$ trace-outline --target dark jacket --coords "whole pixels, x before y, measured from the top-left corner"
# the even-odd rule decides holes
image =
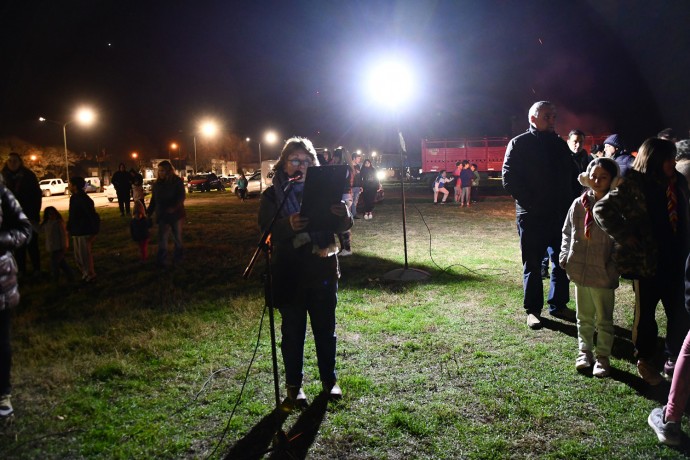
[[[586,150],[582,149],[579,152],[572,154],[572,158],[576,165],[579,174],[585,172],[589,164],[595,158],[590,154],[588,154]]]
[[[380,188],[380,182],[376,176],[376,168],[372,167],[362,167],[361,170],[362,187],[371,189],[376,187],[376,189]]]
[[[471,169],[467,168],[463,168],[465,169],[462,169],[459,176],[460,182],[460,186],[463,187],[471,187],[472,183],[472,181],[474,178],[474,173]]]
[[[29,169],[24,166],[20,166],[16,172],[12,172],[6,165],[1,171],[5,181],[5,185],[13,194],[19,202],[25,215],[34,223],[40,222],[40,212],[42,204],[42,193],[36,175]]]
[[[19,302],[19,294],[17,280],[17,267],[12,252],[25,244],[31,236],[32,226],[28,218],[24,213],[18,201],[11,192],[4,185],[0,185],[0,310],[17,306]]]
[[[184,183],[179,176],[174,175],[164,180],[159,179],[154,182],[152,189],[152,197],[147,212],[149,216],[156,212],[156,222],[172,224],[185,217],[186,215],[184,203],[186,197],[185,192]]]
[[[508,144],[502,169],[504,189],[516,200],[516,215],[528,214],[538,216],[560,216],[564,219],[572,202],[582,189],[577,181],[577,174],[571,156],[571,152],[566,143],[557,134],[550,132],[539,132],[531,126],[528,131],[512,139]]]
[[[128,171],[122,171],[118,170],[118,171],[114,173],[111,179],[112,184],[114,185],[115,189],[118,194],[127,193],[130,191],[132,183],[132,177]]]
[[[631,168],[618,188],[610,192],[593,207],[593,212],[596,223],[614,239],[614,260],[619,271],[627,278],[651,277],[658,273],[666,273],[681,270],[690,251],[690,237],[689,233],[690,213],[688,202],[690,193],[685,179],[680,173],[676,173],[676,183],[678,220],[676,233],[672,230],[667,211],[666,185]],[[631,237],[638,241],[638,248],[630,245]]]
[[[301,302],[305,289],[315,289],[329,286],[336,288],[338,279],[340,275],[337,256],[321,257],[313,252],[314,248],[313,244],[308,243],[295,248],[293,244],[293,239],[297,234],[290,225],[288,217],[279,217],[275,222],[271,235],[271,243],[273,247],[271,261],[271,268],[274,299],[278,308]],[[266,230],[277,210],[275,187],[271,186],[262,194],[259,213],[258,222],[262,231]],[[334,234],[343,232],[351,228],[353,221],[349,214],[340,219],[338,224],[328,232],[331,245],[335,246],[335,239]]]
[[[353,165],[354,173],[353,181],[352,183],[352,187],[363,187],[363,182],[361,172],[361,165],[357,164],[358,165]]]
[[[619,151],[614,154],[613,158],[619,166],[620,172],[621,177],[625,177],[627,173],[631,168],[635,158],[626,151]]]
[[[69,215],[67,225],[67,230],[71,236],[80,236],[95,235],[99,230],[95,228],[94,217],[96,213],[93,200],[87,195],[85,191],[81,190],[70,196],[69,207]]]
[[[149,230],[152,226],[152,221],[148,218],[133,218],[130,223],[130,232],[133,240],[137,242],[149,240]]]

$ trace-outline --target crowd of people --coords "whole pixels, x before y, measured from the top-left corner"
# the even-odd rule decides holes
[[[690,391],[690,140],[673,141],[667,131],[645,141],[633,156],[619,135],[613,134],[589,153],[583,148],[584,132],[572,130],[565,141],[555,133],[556,107],[548,101],[539,101],[528,112],[529,130],[508,142],[501,175],[504,188],[514,198],[523,269],[523,304],[528,328],[536,330],[543,326],[541,314],[544,307],[543,265],[545,259],[551,268],[546,303],[551,316],[577,323],[576,369],[604,379],[612,373],[611,354],[615,337],[613,322],[615,295],[621,277],[632,280],[635,298],[632,338],[638,374],[651,387],[660,384],[666,376],[672,382],[667,406],[654,409],[647,419],[661,442],[671,445],[681,443],[680,422]],[[371,161],[338,148],[330,155],[318,155],[308,139],[297,137],[287,140],[274,167],[273,184],[262,193],[258,221],[262,231],[273,223],[271,238],[272,300],[281,314],[281,346],[287,390],[283,407],[288,411],[308,404],[302,384],[307,318],[311,322],[322,389],[332,400],[342,397],[335,370],[336,343],[335,324],[339,271],[338,256],[352,255],[351,230],[355,218],[371,219],[381,185]],[[101,223],[83,177],[71,177],[69,212],[66,222],[56,207],[48,206],[40,222],[41,194],[36,175],[23,165],[20,155],[11,153],[3,170],[0,197],[0,418],[13,414],[10,398],[10,308],[19,303],[18,276],[29,276],[26,253],[34,273],[41,273],[37,234],[43,233],[53,279],[58,282],[61,273],[71,282],[75,276],[65,257],[71,241],[78,270],[86,284],[96,279],[92,248]],[[143,199],[143,190],[136,192],[132,213],[129,196],[142,181],[122,164],[114,177],[121,216],[131,216],[130,232],[145,262],[154,213],[158,227],[157,266],[169,267],[168,244],[173,239],[173,265],[183,258],[182,224],[185,217],[185,186],[169,161],[161,161],[148,208]],[[310,228],[310,219],[300,214],[308,167],[324,165],[346,165],[349,169],[340,200],[331,206],[328,228]],[[454,187],[453,202],[469,207],[479,180],[476,165],[461,161],[451,176],[442,170],[434,182],[434,203],[445,203]],[[667,318],[663,370],[656,366],[658,330],[655,314],[659,301]],[[575,288],[575,310],[569,309],[571,280]]]
[[[10,309],[19,303],[18,279],[42,277],[39,245],[39,232],[43,237],[50,262],[50,278],[57,284],[63,274],[70,284],[75,280],[75,273],[65,258],[71,242],[75,262],[83,283],[93,283],[97,278],[93,256],[93,245],[100,228],[100,217],[91,198],[85,191],[86,183],[84,177],[74,176],[69,179],[69,207],[67,221],[54,206],[45,207],[41,221],[42,192],[35,174],[23,164],[21,155],[11,151],[0,175],[0,293],[0,419],[13,415],[10,375],[12,363],[12,351],[10,343]],[[185,214],[184,206],[185,194],[184,184],[169,161],[162,161],[158,166],[158,179],[153,183],[151,200],[147,209],[144,199],[143,177],[133,170],[127,171],[123,163],[113,177],[122,216],[131,216],[130,229],[132,238],[138,245],[141,262],[146,260],[152,217],[155,213],[158,229],[158,252],[156,262],[161,269],[169,266],[167,246],[171,237],[174,243],[173,264],[179,263],[183,257],[182,224]],[[134,213],[130,207],[130,196],[134,203]],[[28,252],[31,270],[26,262]]]
[[[577,322],[578,347],[575,366],[578,371],[592,370],[594,377],[605,377],[611,374],[610,355],[614,339],[613,316],[615,293],[620,277],[632,280],[635,298],[632,338],[638,374],[650,386],[661,384],[664,376],[672,380],[668,406],[653,410],[647,421],[662,442],[672,445],[681,443],[680,419],[690,392],[690,193],[687,177],[690,140],[674,143],[668,129],[646,140],[634,156],[629,152],[620,135],[614,134],[605,139],[603,147],[593,149],[594,155],[582,151],[583,132],[573,129],[565,142],[555,133],[556,107],[548,101],[539,101],[528,112],[529,130],[509,141],[503,165],[503,185],[516,201],[516,219],[523,265],[523,305],[530,329],[540,329],[543,325],[541,315],[544,303],[542,262],[546,253],[551,266],[547,302],[551,316]],[[660,301],[667,319],[663,371],[656,365],[658,328],[654,313]],[[568,309],[570,280],[575,284],[575,311]]]

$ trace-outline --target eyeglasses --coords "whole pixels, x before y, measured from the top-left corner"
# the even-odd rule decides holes
[[[306,160],[292,159],[287,161],[294,167],[304,166],[309,167],[312,165],[312,161],[308,159]]]

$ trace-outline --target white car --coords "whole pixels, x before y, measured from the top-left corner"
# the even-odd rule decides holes
[[[247,189],[247,196],[259,194],[261,190],[261,171],[257,171],[247,178],[248,182]],[[240,196],[239,195],[238,189],[235,180],[234,188],[234,192],[236,196]]]
[[[42,191],[43,196],[48,197],[52,195],[59,194],[68,194],[68,185],[61,179],[47,179],[39,181],[39,186]]]

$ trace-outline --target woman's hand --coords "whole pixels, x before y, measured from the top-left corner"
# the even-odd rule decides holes
[[[345,203],[341,202],[336,204],[331,205],[330,210],[331,213],[339,217],[342,217],[347,216],[347,207]]]
[[[290,215],[288,219],[291,227],[293,231],[298,232],[306,228],[309,222],[309,219],[300,215],[299,213],[295,213]]]

